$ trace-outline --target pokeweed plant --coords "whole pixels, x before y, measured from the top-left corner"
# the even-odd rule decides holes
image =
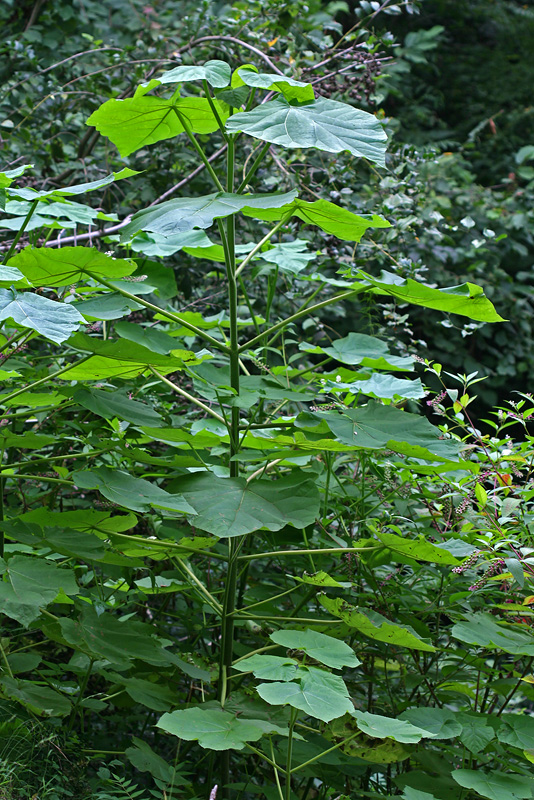
[[[325,199],[303,200],[296,191],[262,192],[257,177],[272,146],[349,153],[383,168],[387,136],[375,116],[340,102],[316,96],[310,83],[213,60],[202,66],[178,66],[139,87],[131,99],[106,101],[88,120],[126,157],[161,140],[183,136],[213,181],[212,194],[168,200],[133,214],[108,246],[124,248],[126,258],[88,246],[61,247],[51,233],[73,221],[90,225],[102,214],[69,199],[135,174],[129,167],[93,183],[42,192],[12,185],[25,168],[2,173],[3,201],[16,234],[1,267],[0,316],[6,325],[2,343],[2,550],[0,596],[7,625],[2,639],[0,692],[21,717],[45,716],[86,737],[98,727],[96,755],[114,752],[118,729],[130,764],[153,777],[157,797],[213,797],[217,784],[222,795],[280,797],[381,796],[400,792],[405,799],[531,797],[534,785],[524,765],[534,747],[532,718],[508,711],[529,671],[534,649],[523,622],[501,622],[462,583],[480,563],[477,545],[485,523],[441,522],[448,502],[442,486],[474,494],[484,507],[481,462],[459,435],[401,407],[426,396],[411,356],[398,356],[377,338],[352,331],[342,339],[305,338],[325,308],[365,293],[490,323],[501,319],[480,288],[472,283],[440,289],[388,273],[376,276],[345,264],[336,279],[320,272],[306,239],[297,234],[297,221],[354,244],[368,231],[390,225],[382,216],[354,214]],[[227,303],[216,315],[176,309],[172,270],[153,260],[182,250],[222,276]],[[279,319],[281,283],[301,305]],[[522,587],[523,562],[508,553],[509,579]],[[452,398],[458,415],[467,404],[466,391]],[[502,578],[488,549],[489,578]],[[16,252],[23,235],[31,244]]]

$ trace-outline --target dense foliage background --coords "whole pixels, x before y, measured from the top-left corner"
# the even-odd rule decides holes
[[[534,4],[509,0],[335,1],[271,0],[238,2],[42,0],[5,0],[0,7],[1,243],[7,266],[22,270],[42,297],[73,301],[87,322],[85,341],[26,337],[25,321],[6,311],[1,335],[2,529],[6,539],[0,596],[5,614],[0,643],[0,798],[11,799],[209,798],[218,783],[219,796],[283,798],[403,797],[408,800],[533,798],[531,579],[532,489],[531,409],[534,155]],[[256,193],[297,191],[305,202],[328,201],[355,215],[382,215],[392,227],[371,227],[362,239],[288,221],[276,241],[281,253],[265,250],[239,284],[234,317],[228,303],[223,258],[198,238],[172,247],[148,232],[132,237],[131,214],[166,200],[207,195],[215,189],[194,145],[184,136],[122,151],[88,119],[110,98],[131,99],[138,86],[180,65],[201,65],[213,58],[310,83],[317,94],[375,114],[389,135],[386,165],[321,149],[265,147],[250,185]],[[201,513],[207,514],[219,481],[272,478],[287,495],[309,492],[309,508],[288,512],[283,526],[257,530],[241,552],[189,516],[184,505],[170,512],[168,495],[196,502],[182,487],[205,469],[214,480]],[[98,278],[79,289],[80,275],[51,285],[15,254],[20,245],[51,246],[86,246],[136,264],[119,275],[121,295],[97,295]],[[478,284],[504,321],[488,325],[492,312],[455,314],[445,300],[414,302],[410,293],[366,292],[332,302],[340,280],[350,287],[361,271],[378,281],[382,271],[432,287]],[[279,687],[294,668],[325,680],[310,719],[274,698],[269,712],[254,687],[274,661],[239,671],[250,654],[279,656]],[[228,696],[229,714],[264,725],[261,743],[229,726],[222,734],[238,744],[229,751],[160,720],[202,703],[210,714]],[[220,635],[214,619],[228,598],[226,563],[239,561],[233,690],[221,690]],[[74,382],[53,379],[80,351],[108,357],[114,340],[157,352],[160,362],[124,356],[121,372],[77,373]],[[241,359],[243,399],[233,402],[224,360],[234,318],[240,337],[259,340]],[[44,193],[101,180],[92,194],[56,195],[25,225],[33,195],[15,194],[22,187]],[[268,232],[265,216],[240,222],[240,257]],[[222,170],[225,140],[201,131],[196,137],[209,163]],[[257,139],[240,140],[235,185],[239,185],[258,156]],[[426,415],[435,427],[415,430],[409,449],[394,413]],[[293,320],[267,343],[259,331],[326,297],[325,306]],[[231,440],[218,402],[249,435],[238,455]],[[283,424],[265,448],[249,426]],[[214,361],[202,363],[210,335],[224,348]],[[152,499],[143,484],[114,483],[110,471],[152,484]],[[358,713],[346,713],[340,669]],[[74,569],[75,584],[58,584],[57,569]],[[304,631],[331,636],[329,644],[296,636]],[[121,179],[103,180],[126,167],[136,171]],[[385,414],[373,426],[364,412]],[[375,436],[384,424],[391,438]]]

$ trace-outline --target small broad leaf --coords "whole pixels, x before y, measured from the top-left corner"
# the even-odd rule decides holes
[[[18,293],[13,290],[0,289],[0,321],[12,318],[17,325],[34,330],[46,338],[59,344],[66,340],[81,324],[85,324],[85,320],[77,310],[68,304],[51,300],[43,296],[28,292]]]
[[[109,138],[116,146],[121,156],[125,157],[138,150],[159,141],[175,137],[185,131],[184,123],[195,133],[208,134],[218,129],[218,123],[207,98],[201,97],[187,97],[181,98],[176,94],[167,99],[154,96],[146,96],[147,92],[159,85],[161,81],[153,80],[146,84],[138,87],[133,97],[124,100],[112,99],[107,101],[91,114],[86,124],[93,126],[103,135]],[[218,101],[214,100],[220,118],[224,121],[229,114]]]
[[[148,405],[132,399],[122,389],[113,392],[96,389],[90,389],[80,388],[75,391],[74,398],[79,405],[106,419],[117,417],[137,425],[146,425],[156,427],[163,424],[161,416]]]
[[[31,164],[26,164],[13,169],[0,172],[0,189],[4,189],[9,187],[12,183],[14,179],[20,176],[28,169],[32,168],[35,165]]]
[[[281,92],[288,101],[295,100],[299,102],[307,102],[315,100],[314,90],[311,84],[302,82],[295,79],[274,73],[259,73],[247,66],[237,69],[231,82],[234,88],[244,85],[254,88],[258,88],[277,91]]]
[[[272,705],[283,705],[288,704],[294,708],[301,710],[314,718],[327,722],[353,710],[353,705],[344,682],[341,677],[314,667],[306,667],[300,666],[297,675],[297,681],[291,682],[279,682],[267,684],[260,684],[257,688],[258,694],[267,702]]]
[[[322,594],[318,598],[322,606],[328,611],[341,619],[348,625],[355,628],[365,635],[372,639],[393,645],[431,652],[435,651],[434,647],[420,638],[414,631],[396,624],[371,609],[361,609],[346,602],[339,598],[329,598]]]
[[[516,714],[504,714],[501,718],[501,725],[497,732],[497,737],[499,741],[524,750],[534,750],[534,718],[526,714],[522,715]]]
[[[135,677],[124,678],[124,677],[117,675],[116,680],[124,686],[129,696],[136,702],[156,711],[165,711],[174,704],[176,700],[175,693],[168,687],[164,685]]]
[[[31,712],[40,716],[49,717],[64,717],[72,711],[72,704],[66,696],[49,687],[40,685],[30,680],[19,680],[6,676],[0,682],[0,687],[5,695],[21,704]]]
[[[156,509],[194,515],[195,511],[181,494],[170,494],[157,485],[143,479],[136,478],[120,470],[113,470],[106,467],[101,467],[88,471],[74,472],[71,477],[79,487],[86,489],[98,489],[101,494],[112,502],[129,509],[136,511],[148,511],[151,507]]]
[[[390,375],[378,373],[374,373],[366,380],[358,380],[351,383],[336,383],[329,381],[324,385],[324,389],[335,388],[357,394],[361,393],[366,396],[378,399],[400,400],[401,399],[420,399],[426,396],[428,392],[423,386],[420,379],[412,380],[404,379],[400,379]]]
[[[167,201],[135,213],[131,221],[122,231],[122,238],[127,240],[140,230],[154,232],[168,237],[198,228],[204,229],[210,227],[214,220],[235,214],[244,209],[278,208],[291,202],[296,197],[296,192],[240,195],[224,192],[218,192],[198,197],[186,197]]]
[[[165,236],[159,233],[142,231],[136,234],[128,244],[135,252],[140,252],[148,256],[167,257],[181,250],[201,258],[209,258],[213,250],[218,254],[222,247],[213,243],[202,230],[191,230],[169,236]],[[224,262],[224,250],[220,259]]]
[[[534,787],[534,778],[515,774],[510,772],[502,773],[494,771],[485,773],[480,769],[476,770],[462,769],[452,770],[451,776],[462,787],[473,790],[480,795],[491,800],[522,800],[533,797]]]
[[[423,738],[435,738],[435,735],[429,731],[413,725],[407,721],[369,713],[368,712],[354,711],[352,714],[356,720],[359,728],[369,736],[376,738],[390,738],[402,743],[417,743]]]
[[[443,708],[421,707],[404,711],[398,718],[406,720],[413,725],[429,731],[434,734],[437,739],[449,739],[459,736],[462,732],[462,725],[457,721],[455,712]]]
[[[181,350],[173,350],[169,356],[154,352],[140,344],[122,339],[115,341],[104,341],[93,338],[85,334],[76,334],[69,343],[76,349],[95,354],[91,358],[79,364],[74,364],[67,374],[69,379],[80,380],[97,380],[110,377],[119,376],[123,379],[134,377],[147,371],[150,367],[154,367],[160,372],[164,374],[183,369],[185,364],[191,365],[200,363],[206,357],[212,357],[206,353],[197,355],[191,351]]]
[[[229,133],[243,132],[256,138],[290,148],[305,148],[310,147],[333,153],[348,151],[358,157],[363,157],[381,166],[385,165],[385,143],[387,137],[381,124],[373,115],[343,103],[321,97],[306,105],[294,106],[282,97],[258,106],[251,111],[238,113],[227,120],[226,128]]]
[[[0,604],[3,613],[19,622],[26,627],[40,615],[40,608],[54,601],[60,591],[67,595],[73,595],[78,593],[78,586],[74,574],[71,570],[58,568],[54,563],[45,559],[22,555],[14,555],[7,561],[0,559]]]
[[[194,526],[220,537],[233,537],[263,529],[274,531],[280,530],[287,524],[301,529],[314,522],[319,510],[319,496],[315,483],[303,473],[297,472],[278,480],[255,480],[248,483],[242,478],[219,478],[210,473],[197,473],[174,481],[173,485],[196,511]]]
[[[416,560],[426,561],[440,564],[457,565],[461,562],[447,550],[438,547],[426,540],[422,534],[415,539],[410,539],[380,530],[376,530],[375,533],[378,538],[387,548]]]
[[[484,750],[487,745],[495,738],[495,732],[491,726],[487,724],[487,719],[484,715],[473,713],[460,713],[456,715],[457,722],[462,725],[461,742],[471,753],[476,755]]]
[[[499,624],[492,615],[485,613],[465,615],[465,620],[454,625],[452,629],[453,636],[463,642],[474,644],[491,649],[499,649],[512,654],[534,656],[534,643],[531,634],[515,629],[513,625]]]
[[[233,669],[243,672],[252,672],[255,677],[263,680],[290,681],[297,676],[298,662],[291,658],[284,657],[255,654],[233,665]]]
[[[498,314],[480,286],[468,282],[457,286],[439,289],[427,286],[412,279],[405,279],[394,273],[382,272],[381,281],[362,271],[360,274],[370,286],[375,287],[377,294],[393,296],[401,302],[405,302],[445,312],[465,316],[473,320],[487,322],[503,322],[503,318]]]
[[[356,667],[361,663],[350,646],[343,641],[309,629],[303,630],[280,630],[269,635],[272,641],[292,650],[301,650],[315,660],[332,668],[338,669],[344,666]]]
[[[193,65],[188,66],[182,65],[167,71],[160,75],[157,80],[162,84],[177,83],[191,81],[201,81],[206,80],[213,88],[224,88],[230,84],[231,74],[231,68],[226,62],[218,60],[210,60],[199,66]]]
[[[327,233],[345,241],[354,241],[358,242],[369,228],[385,228],[390,227],[390,223],[379,215],[357,215],[344,208],[322,199],[310,202],[297,198],[283,208],[272,208],[258,210],[255,206],[253,210],[243,209],[243,215],[271,222],[293,216],[301,219],[304,223],[318,227]]]
[[[308,242],[298,239],[293,241],[278,243],[267,250],[262,251],[259,255],[263,261],[274,264],[280,268],[283,272],[287,272],[291,274],[297,274],[305,268],[309,262],[315,258],[315,254],[307,250]]]
[[[264,733],[273,732],[279,732],[278,726],[259,720],[241,718],[222,709],[213,708],[205,709],[198,707],[186,709],[164,714],[157,723],[157,727],[186,741],[198,741],[202,747],[213,750],[226,750],[231,749],[242,750],[248,741],[257,741]]]
[[[31,286],[31,284],[21,271],[15,267],[11,266],[6,266],[0,265],[0,288],[23,288]]]
[[[52,287],[67,286],[88,278],[85,269],[108,280],[131,275],[137,268],[137,264],[133,260],[113,258],[94,248],[88,247],[65,247],[57,250],[48,247],[36,248],[29,246],[9,260],[9,266],[17,268],[35,286]]]
[[[397,356],[389,353],[387,343],[369,335],[350,332],[346,337],[334,340],[331,346],[321,347],[320,351],[347,365],[359,365],[376,369],[382,369],[406,371],[413,371],[414,359],[410,356]]]
[[[91,191],[104,187],[114,182],[140,174],[139,172],[128,168],[124,168],[116,173],[112,173],[105,177],[94,181],[76,185],[54,189],[38,191],[30,188],[10,189],[9,195],[32,201],[41,198],[60,197],[84,194]],[[44,209],[46,212],[46,205]]]

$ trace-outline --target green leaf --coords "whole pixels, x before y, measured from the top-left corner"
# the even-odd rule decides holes
[[[277,91],[281,92],[287,101],[295,100],[299,102],[307,102],[315,100],[315,93],[311,84],[302,82],[295,79],[274,73],[258,73],[246,66],[237,69],[232,80],[232,86],[236,88],[242,85],[251,87]]]
[[[443,708],[423,707],[405,710],[399,716],[400,719],[407,720],[411,724],[429,731],[438,739],[448,739],[458,737],[462,732],[462,725],[456,721],[456,713]]]
[[[428,561],[434,563],[452,565],[457,565],[461,562],[447,550],[439,547],[426,540],[421,533],[416,539],[411,539],[376,529],[375,534],[380,541],[389,549],[416,560]]]
[[[233,668],[241,672],[252,672],[255,677],[263,680],[290,681],[297,676],[298,662],[291,658],[284,657],[255,654],[233,665]]]
[[[282,529],[287,524],[301,529],[314,522],[319,510],[319,495],[314,482],[303,473],[296,472],[279,480],[254,480],[247,484],[244,478],[220,478],[208,473],[197,473],[177,480],[173,484],[197,512],[194,522],[195,527],[221,537],[239,536],[261,529],[275,531]]]
[[[151,681],[133,677],[125,678],[121,676],[117,675],[116,680],[124,686],[128,694],[134,701],[155,711],[165,711],[176,703],[176,697],[175,692],[168,687]]]
[[[20,176],[28,169],[32,168],[35,165],[31,164],[26,164],[11,170],[7,170],[0,173],[0,188],[3,189],[8,188],[12,183],[15,178]]]
[[[78,593],[78,587],[74,574],[71,570],[58,568],[54,563],[42,558],[36,558],[23,555],[14,555],[7,561],[0,559],[0,574],[2,578],[0,585],[0,597],[2,612],[8,616],[16,620],[26,627],[40,615],[40,607],[46,606],[55,600],[60,591],[67,595],[74,595]]]
[[[284,193],[258,194],[239,195],[225,192],[218,192],[198,197],[186,197],[164,202],[136,213],[122,231],[122,240],[127,240],[140,230],[154,232],[168,237],[198,228],[204,229],[210,227],[214,220],[233,215],[244,209],[259,209],[278,208],[291,202],[296,196],[295,190]]]
[[[85,334],[78,334],[70,339],[69,344],[76,349],[95,354],[82,364],[74,364],[67,374],[70,380],[94,380],[118,376],[124,379],[131,378],[145,372],[152,366],[164,374],[184,369],[185,364],[191,365],[201,363],[206,354],[199,354],[199,358],[194,352],[183,350],[174,350],[170,356],[156,353],[139,344],[121,339],[116,341],[95,339]]]
[[[388,406],[375,402],[370,402],[366,405],[358,408],[344,408],[342,414],[330,412],[314,412],[314,416],[319,419],[324,419],[337,440],[346,444],[371,450],[386,448],[412,457],[430,460],[453,460],[458,457],[460,446],[456,440],[439,438],[443,435],[440,430],[432,425],[425,417],[407,412],[393,406]]]
[[[210,60],[201,65],[179,66],[165,72],[159,76],[157,80],[162,84],[177,83],[191,81],[201,81],[206,80],[213,88],[224,88],[230,84],[231,74],[231,68],[226,62],[218,60]]]
[[[335,383],[329,380],[324,386],[325,390],[330,389],[345,390],[358,395],[360,392],[366,396],[378,399],[400,400],[401,399],[420,399],[429,394],[419,379],[414,380],[400,379],[390,375],[378,373],[374,373],[366,380],[360,380],[349,383]]]
[[[532,716],[515,714],[504,714],[501,718],[501,725],[497,732],[497,738],[501,742],[523,750],[530,750],[534,749],[534,719]]]
[[[287,272],[291,274],[297,274],[306,268],[307,264],[315,258],[315,254],[308,251],[307,248],[308,243],[303,240],[296,239],[295,241],[278,243],[267,250],[262,251],[259,255],[263,261],[277,265],[283,272]]]
[[[119,259],[106,255],[92,247],[65,247],[57,250],[49,247],[35,248],[29,246],[9,260],[9,266],[17,268],[34,286],[55,287],[70,285],[83,280],[87,280],[86,269],[103,278],[110,280],[130,275],[137,269],[137,265],[134,261],[127,259]]]
[[[151,625],[129,619],[120,620],[110,612],[105,612],[98,615],[92,607],[83,608],[81,615],[76,619],[65,617],[60,618],[57,623],[51,623],[54,627],[44,626],[49,636],[54,636],[54,628],[57,625],[64,640],[74,647],[93,658],[100,657],[110,661],[114,666],[127,667],[134,660],[140,660],[156,666],[167,666],[174,662],[173,654],[166,651],[154,634],[156,629]]]
[[[158,427],[164,423],[161,416],[146,404],[129,398],[125,390],[107,391],[90,388],[91,389],[79,388],[74,393],[73,397],[79,405],[106,419],[117,417],[137,425],[144,425]]]
[[[437,800],[434,794],[418,790],[411,787],[406,787],[403,792],[402,800]]]
[[[0,687],[4,695],[20,703],[32,713],[48,717],[64,717],[72,711],[72,704],[66,696],[50,688],[28,680],[19,680],[9,677],[4,677],[0,682]]]
[[[144,327],[139,324],[127,322],[119,322],[114,325],[114,330],[120,337],[143,346],[153,352],[166,355],[176,348],[176,339],[165,333],[149,326]]]
[[[292,579],[300,583],[324,587],[330,587],[341,588],[350,586],[350,582],[345,582],[341,583],[322,570],[319,570],[318,572],[311,574],[304,572],[302,577],[292,576]]]
[[[304,712],[314,718],[327,722],[353,710],[353,705],[343,680],[338,676],[317,668],[300,666],[297,674],[298,682],[280,682],[258,685],[257,690],[261,698],[271,705],[289,705]]]
[[[503,773],[494,771],[485,773],[481,770],[457,769],[451,773],[454,780],[462,787],[473,790],[484,797],[493,800],[522,800],[532,797],[534,790],[534,779],[509,772]]]
[[[359,273],[368,285],[375,287],[377,294],[393,296],[401,302],[405,302],[445,312],[465,316],[473,320],[485,322],[500,322],[504,321],[484,294],[483,289],[478,285],[467,283],[452,287],[436,289],[425,285],[409,278],[405,279],[398,275],[382,271],[381,281],[364,272]]]
[[[195,511],[184,498],[181,494],[170,494],[157,485],[142,479],[136,478],[120,470],[113,470],[106,467],[101,467],[92,470],[72,473],[72,478],[79,487],[86,489],[98,489],[101,494],[112,502],[129,509],[136,511],[147,511],[151,508],[194,515]]]
[[[361,609],[347,603],[340,598],[328,598],[323,593],[318,596],[319,601],[324,608],[335,616],[339,617],[348,625],[355,628],[365,635],[374,640],[384,642],[388,644],[398,646],[430,652],[434,652],[435,648],[430,644],[422,640],[414,631],[396,624],[371,609]]]
[[[53,301],[43,296],[27,292],[18,293],[13,290],[0,289],[0,320],[13,319],[16,324],[34,330],[46,338],[58,344],[66,340],[81,324],[85,324],[85,320],[76,309],[65,303]]]
[[[14,267],[0,265],[0,288],[23,288],[31,286],[31,284],[19,269]]]
[[[108,292],[95,298],[73,303],[73,307],[83,315],[86,320],[115,320],[129,315],[134,311],[144,307],[140,304],[123,296],[117,292]]]
[[[456,720],[462,725],[461,742],[471,753],[476,755],[484,750],[487,745],[495,738],[495,732],[491,726],[487,724],[487,719],[484,715],[480,715],[475,713],[460,713],[456,715]]]
[[[278,98],[258,106],[251,111],[238,113],[227,120],[226,128],[229,133],[236,133],[240,131],[259,139],[290,148],[306,148],[310,147],[333,153],[348,151],[358,157],[363,157],[381,166],[385,166],[385,143],[387,137],[382,126],[375,116],[346,104],[321,97],[312,102],[301,106],[293,106],[284,98]]]
[[[280,630],[269,635],[272,641],[291,650],[301,650],[315,660],[332,668],[338,669],[344,666],[357,667],[361,663],[350,646],[341,640],[332,637],[309,629],[303,630]]]
[[[133,97],[124,100],[112,99],[107,101],[91,114],[86,124],[93,126],[116,146],[121,156],[125,157],[138,150],[159,141],[175,137],[185,131],[183,121],[195,133],[208,134],[218,130],[218,123],[207,98],[199,97],[190,97],[180,98],[176,94],[167,99],[154,96],[146,96],[147,92],[159,85],[161,81],[153,80],[146,84],[138,87]],[[214,99],[220,118],[224,121],[229,116],[223,105]]]
[[[106,186],[117,181],[140,174],[139,172],[128,168],[124,168],[116,173],[112,173],[105,177],[94,181],[76,185],[54,189],[38,191],[30,188],[10,189],[9,194],[23,199],[32,201],[36,199],[55,197],[62,197],[83,194]]]
[[[402,743],[417,743],[423,738],[435,738],[435,735],[429,731],[415,726],[404,720],[358,711],[353,711],[352,714],[356,720],[359,728],[367,735],[376,738],[390,738]]]
[[[214,244],[202,230],[190,230],[169,236],[153,232],[149,233],[144,231],[138,232],[128,244],[136,252],[140,252],[148,256],[167,257],[183,249],[190,254],[206,259],[214,248],[218,254],[222,247]],[[220,260],[224,261],[224,251]]]
[[[350,365],[359,365],[376,369],[383,369],[405,371],[413,371],[414,360],[412,356],[403,357],[390,354],[386,342],[368,335],[351,332],[346,337],[334,340],[331,346],[318,348],[319,351],[331,356],[342,363]]]
[[[296,198],[283,208],[269,208],[265,210],[251,210],[247,208],[243,210],[243,215],[266,221],[273,222],[290,216],[294,216],[300,219],[306,224],[318,227],[327,233],[345,241],[354,241],[359,242],[364,233],[370,228],[386,228],[391,226],[389,222],[379,215],[357,215],[344,208],[322,199],[310,202]]]
[[[269,724],[259,720],[243,719],[221,709],[212,708],[208,709],[195,707],[184,710],[175,711],[163,715],[157,723],[157,727],[186,741],[198,741],[202,747],[213,750],[243,749],[246,742],[258,740],[265,733],[269,733]],[[270,729],[277,733],[277,725],[272,725]]]
[[[476,645],[490,649],[496,649],[516,655],[523,655],[534,656],[534,643],[531,634],[514,629],[513,625],[499,624],[492,615],[484,613],[466,615],[465,621],[457,623],[452,627],[452,635],[457,639],[463,642]]]

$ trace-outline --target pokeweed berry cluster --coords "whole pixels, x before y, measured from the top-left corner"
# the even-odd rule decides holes
[[[492,562],[487,570],[484,575],[475,582],[475,583],[468,587],[468,591],[475,591],[483,587],[487,583],[488,579],[494,575],[500,573],[505,566],[505,560],[499,558]]]

